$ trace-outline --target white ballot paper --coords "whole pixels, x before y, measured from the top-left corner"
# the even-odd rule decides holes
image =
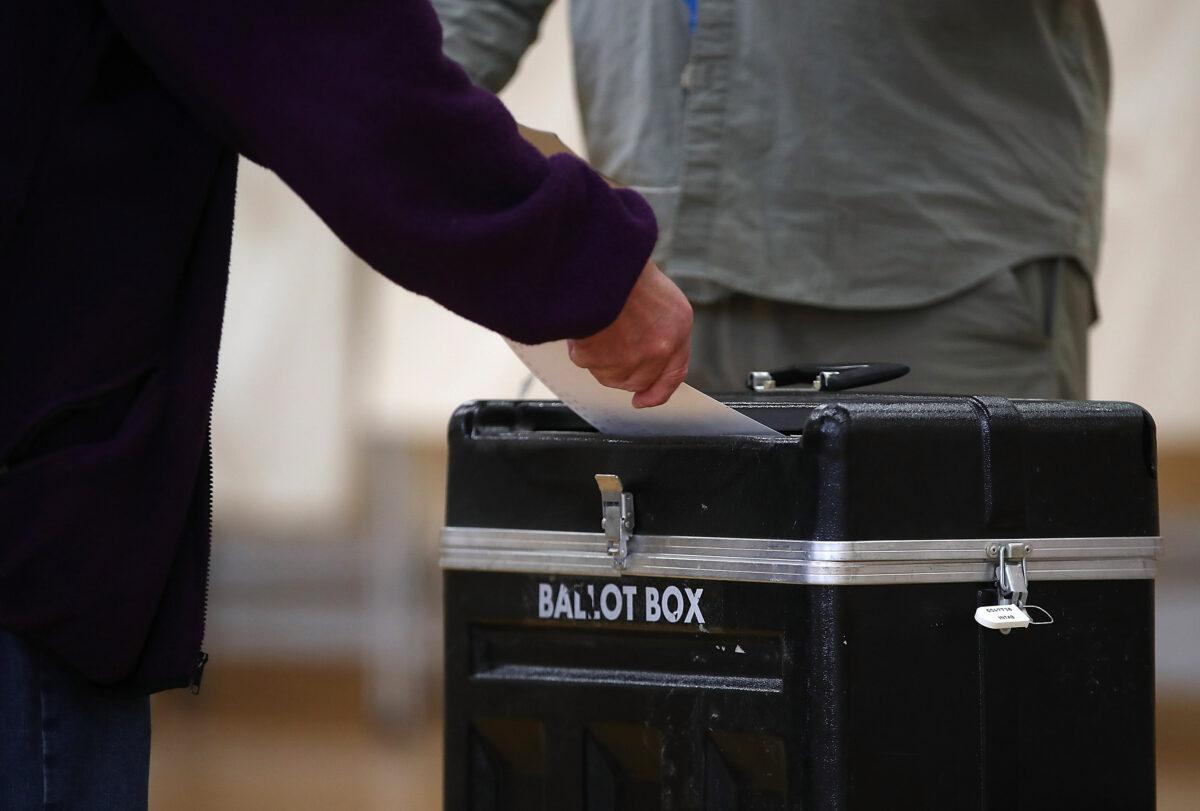
[[[635,435],[700,436],[722,435],[781,436],[778,432],[738,412],[685,384],[680,386],[668,402],[658,407],[636,409],[631,405],[632,393],[603,386],[587,371],[576,366],[570,359],[566,340],[531,346],[509,340],[509,345],[535,376],[576,413],[602,432]]]

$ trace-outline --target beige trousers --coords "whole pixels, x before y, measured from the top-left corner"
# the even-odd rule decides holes
[[[1087,329],[1095,318],[1091,282],[1072,259],[1048,258],[999,272],[975,287],[944,300],[916,308],[896,310],[837,310],[777,302],[737,294],[708,305],[696,305],[692,363],[687,382],[709,392],[743,391],[747,372],[811,362],[837,363],[868,361],[905,363],[913,370],[904,378],[867,389],[926,393],[993,394],[1017,398],[1085,399],[1087,386]]]

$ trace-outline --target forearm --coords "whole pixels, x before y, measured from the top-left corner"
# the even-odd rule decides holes
[[[395,281],[477,322],[524,342],[589,335],[614,319],[651,250],[656,231],[647,205],[630,192],[615,192],[577,159],[563,155],[547,160],[521,138],[511,117],[495,97],[473,86],[464,73],[441,54],[436,17],[425,0],[365,0],[346,2],[260,0],[248,5],[229,0],[105,0],[120,28],[171,89],[229,143],[279,174],[364,260]]]

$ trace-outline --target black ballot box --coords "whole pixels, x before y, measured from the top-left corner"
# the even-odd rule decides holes
[[[451,421],[446,526],[442,541],[445,611],[445,808],[457,809],[1152,809],[1155,805],[1153,579],[1159,549],[1154,424],[1139,406],[1113,402],[1014,401],[998,398],[819,392],[730,397],[727,404],[782,433],[777,438],[600,435],[558,402],[482,401],[461,406]]]

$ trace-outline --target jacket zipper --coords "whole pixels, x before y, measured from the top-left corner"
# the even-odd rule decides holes
[[[210,583],[213,534],[213,481],[212,458],[212,395],[210,395],[208,438],[206,444],[204,469],[207,517],[206,540],[206,554],[202,584],[202,609],[200,634],[201,648],[197,653],[195,662],[188,686],[191,694],[199,694],[205,667],[210,657],[202,648],[206,632]]]
[[[212,452],[213,412],[215,397],[216,380],[219,375],[219,357],[220,329],[218,329],[218,353],[214,361],[213,380],[208,393],[208,421],[205,454],[206,498],[207,518],[205,559],[202,583],[202,606],[199,650],[197,651],[192,673],[188,686],[192,694],[198,694],[209,657],[203,648],[207,627],[207,622],[213,546],[213,533],[214,485]],[[222,295],[220,311],[223,320],[228,298],[228,287],[229,259],[227,254],[225,285]],[[236,203],[236,174],[238,157],[233,155],[233,199],[231,203],[231,212]]]

